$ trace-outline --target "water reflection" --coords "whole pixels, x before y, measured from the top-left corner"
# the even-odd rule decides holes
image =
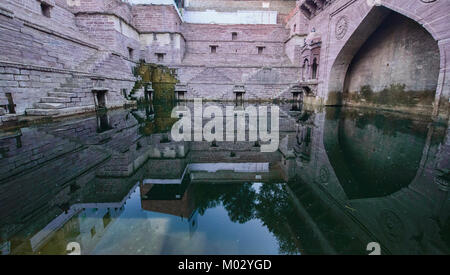
[[[412,120],[394,115],[369,112],[362,113],[357,110],[350,110],[343,112],[336,110],[329,110],[327,115],[331,117],[325,124],[324,141],[328,156],[339,180],[347,195],[351,199],[378,197],[389,195],[409,185],[414,178],[419,168],[427,137],[429,121]],[[437,144],[428,144],[432,146]]]
[[[69,242],[79,242],[84,254],[366,254],[366,247],[369,242],[379,242],[385,254],[449,254],[450,230],[448,188],[449,158],[449,130],[422,117],[414,117],[397,114],[353,109],[316,109],[306,106],[280,105],[280,150],[272,153],[261,153],[255,142],[173,142],[168,133],[176,120],[170,117],[172,104],[145,105],[134,110],[115,110],[88,117],[70,119],[43,125],[32,126],[0,134],[0,250],[2,254],[67,254],[66,247]],[[192,103],[183,102],[183,107],[192,108]]]

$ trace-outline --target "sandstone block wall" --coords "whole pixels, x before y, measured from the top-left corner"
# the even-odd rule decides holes
[[[171,66],[169,65],[179,64],[182,62],[185,52],[185,40],[183,36],[179,33],[165,32],[167,33],[158,33],[153,33],[141,34],[141,43],[142,47],[141,54],[142,58],[148,63],[154,63],[166,65]],[[157,56],[162,54],[162,58]]]
[[[162,5],[138,5],[133,7],[132,11],[134,19],[134,24],[141,33],[154,33],[152,32],[160,33],[167,32],[171,33],[175,32],[179,32],[182,22],[176,10],[172,6]]]
[[[247,92],[243,95],[245,100],[257,100],[261,99],[268,100],[272,99],[298,81],[299,77],[299,67],[292,64],[284,52],[285,42],[290,32],[280,25],[216,25],[194,24],[184,24],[182,29],[186,42],[186,51],[182,64],[178,68],[178,75],[181,82],[188,84],[189,91],[185,97],[190,98],[201,97],[206,99],[223,100],[235,100],[233,89],[235,84],[244,84]],[[217,46],[215,52],[211,52],[211,46]],[[258,47],[262,47],[262,52],[258,52]]]
[[[92,79],[90,75],[73,73],[61,70],[50,70],[40,67],[16,65],[12,66],[5,63],[0,63],[0,75],[0,79],[13,79],[11,80],[0,80],[0,88],[2,92],[11,94],[15,104],[16,114],[24,114],[27,108],[33,108],[33,104],[41,102],[41,98],[48,97],[57,92],[69,92],[73,95],[64,103],[68,108],[73,107],[90,107],[92,112],[95,104],[92,89],[98,85],[109,90],[106,96],[107,107],[113,107],[122,106],[126,101],[122,94],[123,88],[129,93],[134,85],[134,81],[131,79],[125,80],[121,77],[116,79],[109,77],[100,82]],[[115,63],[111,63],[111,68],[107,73],[117,67]]]
[[[191,0],[185,2],[185,6],[187,10],[199,11],[208,10],[213,10],[227,12],[227,11],[246,10],[269,10],[276,11],[281,14],[288,14],[294,8],[296,4],[294,1],[272,0],[263,1],[253,0],[240,1],[226,0]]]
[[[44,29],[27,21],[17,18],[0,15],[0,51],[1,61],[5,61],[63,69],[74,69],[79,62],[86,59],[97,51],[95,46],[67,37],[62,33],[51,33],[49,29]],[[56,20],[55,24],[59,24]]]
[[[126,2],[122,1],[108,0],[77,0],[72,2],[70,5],[64,4],[63,5],[67,6],[70,11],[77,16],[80,14],[104,14],[113,15],[123,20],[128,24],[133,25],[133,19],[132,6]],[[57,0],[60,1],[65,2],[67,1],[61,0]]]
[[[111,15],[97,14],[79,14],[76,19],[76,23],[79,30],[88,36],[100,46],[116,52],[131,60],[138,60],[140,48],[138,31],[119,18]],[[133,53],[130,57],[128,49],[132,49]]]
[[[92,15],[83,14],[76,18],[65,1],[56,1],[50,11],[50,17],[42,16],[38,0],[15,0],[0,4],[0,54],[0,92],[2,99],[6,93],[10,93],[14,101],[16,114],[24,114],[27,109],[35,108],[36,103],[46,102],[41,99],[47,97],[56,92],[69,92],[73,94],[72,98],[57,99],[64,102],[65,108],[90,106],[90,109],[79,109],[82,111],[93,110],[94,102],[92,91],[94,84],[94,78],[108,79],[104,85],[110,90],[107,94],[107,102],[110,107],[123,105],[126,101],[122,94],[122,88],[130,91],[134,84],[134,76],[132,75],[133,59],[138,60],[140,51],[138,37],[127,28],[125,21],[115,16],[105,15]],[[128,48],[135,48],[134,55],[128,58]],[[74,87],[69,83],[72,79],[76,79]]]
[[[221,100],[235,100],[236,96],[233,92],[234,85],[239,84],[245,86],[246,92],[244,95],[244,100],[270,100],[278,97],[282,92],[287,90],[298,81],[299,69],[293,66],[289,67],[240,67],[224,66],[210,67],[198,66],[194,67],[186,66],[182,66],[178,68],[178,74],[180,81],[188,84],[188,91],[185,97],[191,99],[198,97],[206,99]],[[292,95],[286,95],[289,99]]]
[[[183,60],[183,64],[192,65],[204,65],[208,66],[217,65],[224,65],[232,67],[259,65],[257,66],[291,65],[288,58],[284,53],[284,42],[287,38],[288,34],[284,27],[277,25],[215,25],[193,24],[183,24],[183,34],[186,40],[186,52]],[[215,53],[211,53],[211,46],[217,46]],[[263,47],[262,52],[258,54],[258,47]],[[235,32],[235,38],[232,37]]]
[[[24,129],[17,133],[15,137],[0,140],[0,147],[2,152],[0,156],[0,171],[1,173],[0,180],[3,180],[28,169],[35,167],[60,155],[75,150],[81,146],[68,140],[63,140],[54,136],[45,133],[36,129]]]

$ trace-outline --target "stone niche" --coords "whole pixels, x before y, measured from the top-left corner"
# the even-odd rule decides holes
[[[245,92],[246,92],[245,87],[244,85],[236,84],[233,89],[233,94],[234,92],[236,101],[243,101]]]
[[[51,17],[51,11],[52,9],[55,5],[55,1],[53,0],[38,0],[40,7],[42,15],[46,16],[47,17]]]

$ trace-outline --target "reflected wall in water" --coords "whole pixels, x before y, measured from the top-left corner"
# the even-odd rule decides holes
[[[129,254],[248,254],[366,254],[366,244],[375,241],[381,242],[383,253],[449,253],[449,214],[448,192],[444,192],[449,166],[449,130],[424,119],[393,114],[352,109],[316,109],[306,106],[280,105],[280,151],[262,154],[255,142],[173,142],[168,134],[170,114],[166,105],[149,105],[135,110],[120,110],[25,128],[3,134],[0,140],[1,163],[0,194],[0,245],[4,254],[66,254],[65,247],[71,241],[78,241],[86,254],[120,253]],[[184,103],[185,108],[191,108],[190,103]]]
[[[353,109],[327,109],[326,114],[316,114],[314,121],[301,123],[298,139],[303,140],[304,133],[314,124],[312,159],[306,162],[301,150],[303,143],[297,142],[298,152],[295,167],[298,168],[296,177],[318,196],[315,203],[332,205],[331,211],[333,215],[341,218],[340,225],[345,225],[347,233],[367,243],[376,240],[382,244],[385,252],[407,254],[449,253],[448,235],[449,211],[448,194],[437,182],[436,178],[444,178],[443,173],[448,175],[449,159],[448,129],[421,117],[406,117],[399,114],[368,111]],[[327,223],[319,215],[315,218],[318,225]]]
[[[337,176],[347,195],[351,199],[377,197],[389,195],[409,185],[414,178],[420,165],[428,131],[429,121],[411,120],[395,114],[382,114],[375,112],[361,112],[357,110],[349,110],[342,112],[337,109],[328,110],[324,134],[324,145]]]

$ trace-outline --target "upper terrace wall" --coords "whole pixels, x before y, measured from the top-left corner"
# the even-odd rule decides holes
[[[134,24],[140,33],[140,40],[142,57],[146,62],[157,63],[168,65],[181,63],[185,50],[185,44],[184,37],[180,34],[180,30],[182,22],[180,17],[175,9],[173,5],[137,5],[133,7]],[[162,59],[157,55],[163,55]]]
[[[53,30],[65,32],[76,31],[76,28],[74,20],[74,16],[69,9],[67,5],[65,0],[48,0],[45,2],[52,4],[53,6],[51,10],[51,18],[43,18],[41,14],[40,2],[36,0],[7,0],[1,2],[0,5],[14,12],[15,17],[17,17],[32,23],[42,25]]]
[[[295,1],[277,0],[264,0],[266,1],[256,0],[238,1],[230,0],[190,0],[185,2],[185,6],[187,10],[199,11],[202,10],[214,10],[224,12],[240,10],[269,10],[276,11],[282,14],[288,14],[295,6]]]
[[[237,41],[275,42],[282,43],[288,38],[288,33],[282,26],[272,25],[228,25],[206,24],[184,24],[182,30],[183,34],[187,41],[232,41],[232,32],[237,32]]]
[[[4,61],[64,69],[74,69],[79,62],[86,59],[92,54],[96,52],[96,48],[91,44],[85,44],[78,40],[69,38],[67,39],[55,35],[20,20],[14,19],[6,16],[0,15],[0,60]]]
[[[120,18],[129,24],[132,24],[133,18],[132,7],[130,4],[123,2],[119,0],[76,0],[71,2],[70,8],[72,12],[76,14],[83,13],[91,13],[89,14],[98,13],[114,15]]]
[[[164,32],[180,32],[180,26],[182,22],[177,12],[173,6],[163,5],[138,5],[133,7],[132,11],[134,19],[134,24],[138,30],[142,33],[157,32],[159,33]]]
[[[200,65],[226,65],[239,67],[239,66],[284,65],[291,65],[289,61],[284,54],[284,42],[287,37],[287,30],[281,26],[273,25],[235,25],[183,24],[183,34],[186,40],[186,53],[184,61],[185,64]],[[215,54],[211,52],[211,46],[217,46]],[[258,53],[258,47],[263,47],[263,51]],[[232,33],[237,33],[234,39]]]
[[[79,14],[76,18],[77,25],[80,31],[84,33],[91,38],[94,42],[102,47],[119,53],[126,57],[136,61],[139,59],[139,52],[140,48],[139,39],[140,39],[138,31],[116,16],[104,14]],[[132,56],[129,56],[128,48],[133,50]]]
[[[208,10],[206,11],[183,11],[183,17],[184,21],[188,23],[205,24],[277,24],[277,11],[248,11],[226,12],[219,12],[212,10]]]
[[[129,56],[128,47],[135,49],[134,60],[139,59],[139,35],[136,29],[123,20],[128,16],[131,20],[131,10],[127,16],[124,9],[117,9],[117,15],[111,14],[104,10],[105,14],[96,13],[103,10],[94,6],[100,6],[105,1],[82,0],[73,2],[80,6],[69,6],[64,0],[47,1],[53,5],[50,11],[50,17],[44,16],[41,11],[40,2],[36,0],[11,0],[0,4],[4,9],[0,35],[5,36],[0,42],[4,45],[0,50],[2,55],[0,60],[60,69],[83,70],[81,65],[100,50],[106,50],[115,51],[125,57]],[[129,4],[121,7],[130,8]],[[76,17],[73,12],[77,13]]]

